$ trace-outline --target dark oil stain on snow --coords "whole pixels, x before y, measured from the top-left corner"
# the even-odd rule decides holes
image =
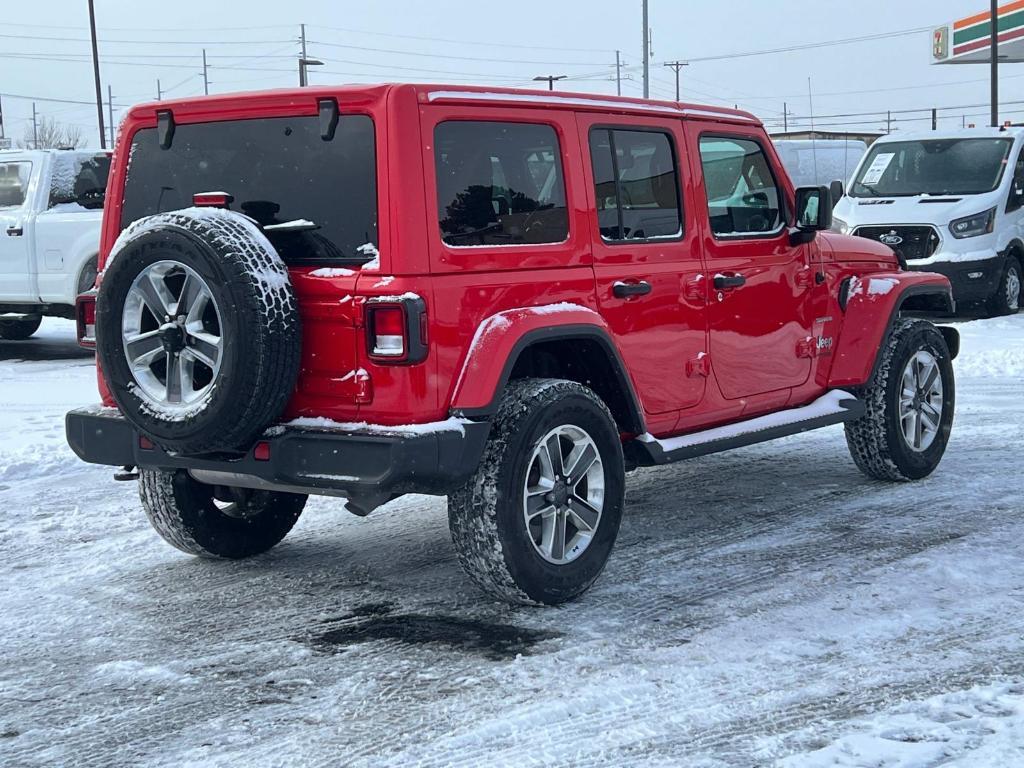
[[[530,654],[534,646],[543,641],[561,637],[558,633],[478,620],[445,616],[412,614],[382,615],[378,614],[355,620],[345,626],[337,627],[322,634],[315,639],[315,645],[325,649],[335,649],[373,641],[392,640],[413,645],[433,645],[480,654],[489,659],[498,661]]]

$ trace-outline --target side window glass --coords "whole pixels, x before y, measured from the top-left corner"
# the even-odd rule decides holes
[[[1015,170],[1009,195],[1007,210],[1012,211],[1020,209],[1024,204],[1024,151],[1023,149],[1015,165]]]
[[[677,165],[671,140],[667,134],[659,131],[640,131],[601,128],[592,130],[589,138],[595,185],[596,205],[600,235],[607,241],[641,240],[656,238],[679,238],[682,234],[682,223]]]
[[[435,156],[438,202],[438,219],[443,241],[452,246],[509,245],[559,243],[568,238],[568,217],[560,148],[555,130],[548,125],[473,121],[450,121],[439,124],[435,130]]]
[[[32,164],[28,162],[9,162],[0,164],[0,209],[7,208],[19,208],[24,204],[27,194],[31,173]]]
[[[103,208],[107,181],[110,169],[110,157],[105,154],[90,156],[69,153],[55,155],[49,200],[50,209],[59,205],[80,206],[85,209],[98,210]]]
[[[759,144],[755,141],[735,138],[701,137],[700,152],[712,231],[715,235],[732,236],[756,236],[778,231],[783,223],[781,203],[782,196],[772,174],[768,160]]]

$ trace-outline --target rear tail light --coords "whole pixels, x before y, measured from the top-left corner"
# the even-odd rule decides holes
[[[232,195],[226,192],[217,191],[211,192],[201,192],[193,194],[193,205],[196,207],[210,207],[228,209],[234,199]]]
[[[97,291],[93,289],[78,296],[76,300],[76,317],[78,342],[80,346],[86,349],[96,349],[96,333],[95,329],[96,315],[96,301]]]
[[[400,297],[383,299],[368,299],[366,306],[366,323],[369,358],[382,362],[409,364],[421,362],[426,358],[427,348],[425,313],[425,304],[421,298],[412,294]]]

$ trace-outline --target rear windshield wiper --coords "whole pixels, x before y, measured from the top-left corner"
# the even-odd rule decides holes
[[[298,219],[287,222],[262,226],[265,231],[287,232],[302,231],[307,231],[319,229],[319,225],[314,222],[304,219]]]

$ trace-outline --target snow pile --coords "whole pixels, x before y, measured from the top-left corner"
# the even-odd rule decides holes
[[[961,335],[961,352],[953,364],[957,377],[975,377],[991,379],[1002,379],[1008,377],[1024,377],[1024,313],[1015,316],[955,324]]]
[[[356,271],[346,268],[319,268],[310,272],[310,276],[317,277],[331,278],[336,277],[344,277],[354,275]]]
[[[850,732],[822,749],[786,758],[779,763],[780,768],[831,768],[845,766],[861,768],[930,768],[934,766],[984,766],[994,768],[1007,768],[1024,764],[1024,685],[1000,684],[973,688],[909,703],[851,724]]]

